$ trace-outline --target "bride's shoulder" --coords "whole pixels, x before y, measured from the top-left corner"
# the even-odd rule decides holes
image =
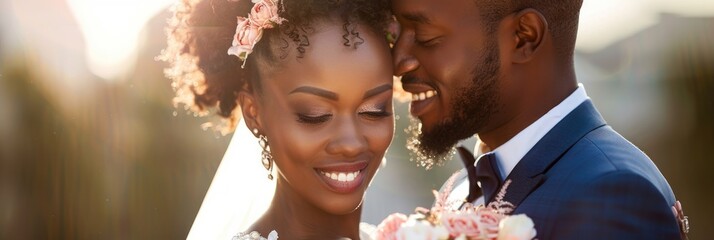
[[[272,231],[271,231],[267,237],[267,238],[260,235],[257,231],[253,231],[249,233],[245,232],[243,232],[239,233],[232,238],[232,240],[277,240],[278,238],[278,233],[274,230]]]
[[[278,233],[274,230],[269,233],[267,238],[260,235],[257,231],[247,232],[243,232],[239,233],[232,238],[232,240],[278,240]],[[359,232],[361,240],[371,240],[376,239],[377,230],[376,226],[371,224],[362,222],[359,227],[360,232]]]

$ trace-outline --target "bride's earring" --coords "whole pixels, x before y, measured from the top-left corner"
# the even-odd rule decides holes
[[[270,146],[268,145],[268,141],[267,137],[261,134],[259,136],[259,143],[262,149],[262,163],[268,172],[268,179],[272,180],[273,178],[272,172],[273,166],[273,158],[270,151]],[[254,130],[254,133],[258,131]]]

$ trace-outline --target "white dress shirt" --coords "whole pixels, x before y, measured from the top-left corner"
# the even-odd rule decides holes
[[[571,112],[582,103],[589,99],[583,85],[579,84],[578,88],[560,103],[534,122],[505,143],[492,151],[495,155],[502,180],[506,178],[523,157],[556,125]],[[455,187],[449,197],[449,201],[459,201],[465,199],[469,191],[468,180]],[[484,154],[480,139],[476,146],[475,157]],[[483,204],[483,197],[479,197],[474,204]]]

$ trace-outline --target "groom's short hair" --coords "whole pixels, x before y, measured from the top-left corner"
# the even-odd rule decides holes
[[[563,56],[572,56],[577,35],[579,12],[584,0],[485,0],[474,0],[479,7],[482,17],[486,24],[487,30],[489,34],[494,33],[498,27],[498,23],[502,18],[511,13],[530,8],[537,10],[543,15],[548,23],[549,29],[553,36],[554,40],[557,44],[559,53],[566,54]]]

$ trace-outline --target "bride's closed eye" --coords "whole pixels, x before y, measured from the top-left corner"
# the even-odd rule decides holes
[[[307,124],[316,125],[327,122],[328,121],[332,118],[332,114],[326,114],[316,115],[306,114],[296,113],[298,122]]]
[[[358,114],[365,117],[369,119],[376,120],[382,119],[388,117],[392,116],[392,112],[388,111],[386,105],[388,104],[381,104],[379,105],[368,105],[363,107],[358,110]]]

